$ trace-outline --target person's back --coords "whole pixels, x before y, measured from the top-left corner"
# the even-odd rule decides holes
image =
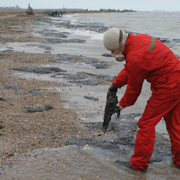
[[[144,70],[148,72],[146,77],[147,81],[151,83],[153,89],[156,90],[160,88],[164,88],[166,85],[166,90],[168,87],[171,88],[173,87],[172,83],[173,82],[168,80],[171,79],[171,74],[177,73],[176,79],[174,79],[174,81],[178,80],[178,75],[180,78],[180,62],[176,55],[171,51],[168,47],[158,40],[150,36],[142,34],[137,35],[133,35],[131,33],[126,43],[125,50],[126,60],[126,64],[127,70],[132,70],[134,67],[134,71],[138,71],[137,68]]]

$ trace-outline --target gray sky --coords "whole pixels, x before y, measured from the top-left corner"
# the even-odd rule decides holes
[[[139,11],[152,11],[156,10],[175,11],[180,11],[180,0],[87,0],[38,0],[0,0],[0,7],[4,7],[8,6],[10,7],[18,5],[22,8],[27,8],[29,3],[33,9],[61,9],[64,7],[68,9],[71,8],[76,8],[92,10],[107,9],[121,9],[119,10],[127,9],[131,9]]]

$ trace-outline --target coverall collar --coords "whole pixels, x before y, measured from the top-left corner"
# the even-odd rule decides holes
[[[125,46],[124,51],[124,53],[125,57],[128,52],[129,47],[132,42],[134,35],[131,33],[129,33]]]

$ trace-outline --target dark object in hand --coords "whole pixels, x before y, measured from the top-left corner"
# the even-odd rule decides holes
[[[117,91],[117,87],[116,87],[113,85],[112,84],[109,88],[108,92],[107,93],[107,97],[105,109],[104,115],[103,130],[106,131],[108,127],[109,121],[111,121],[111,118],[112,114],[117,113],[117,117],[119,118],[120,114],[120,110],[118,106],[117,108],[118,101],[118,97],[116,95]]]

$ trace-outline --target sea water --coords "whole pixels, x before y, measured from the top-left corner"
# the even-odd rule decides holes
[[[180,21],[180,13],[179,11],[175,12],[161,11],[141,11],[139,12],[116,13],[96,13],[88,14],[90,13],[84,14],[73,14],[65,16],[65,20],[70,21],[72,25],[73,24],[89,23],[102,24],[107,27],[109,28],[114,27],[122,29],[128,31],[128,32],[139,33],[147,34],[151,36],[162,38],[166,38],[171,41],[171,40],[176,39],[180,39],[180,25],[179,27]],[[96,33],[88,31],[82,31],[77,30],[73,32],[75,33],[88,36],[89,36],[93,39],[97,39],[102,40],[103,38],[104,33]],[[177,44],[173,46],[172,50],[178,55],[180,55],[180,43],[175,43]]]
[[[90,23],[98,23],[108,27],[114,27],[133,32],[138,33],[143,33],[148,34],[152,36],[166,38],[175,39],[180,39],[180,20],[179,15],[180,17],[180,12],[155,11],[145,12],[142,11],[138,12],[116,13],[107,13],[77,14],[66,15],[64,18],[69,21],[73,24]]]

